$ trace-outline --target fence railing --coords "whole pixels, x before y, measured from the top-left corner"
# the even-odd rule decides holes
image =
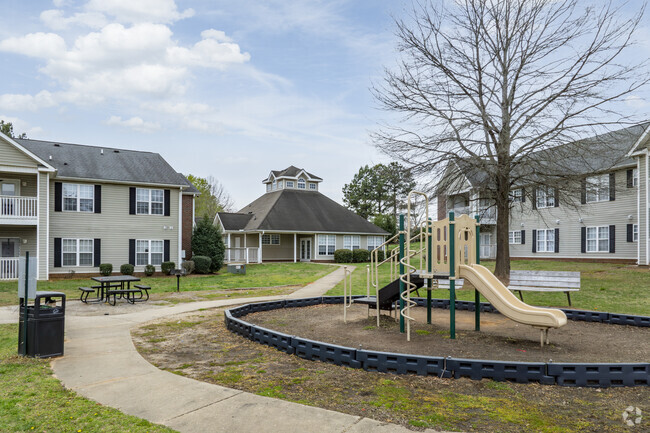
[[[225,253],[224,259],[226,263],[258,263],[259,256],[257,247],[249,247],[245,248],[226,248]]]
[[[36,197],[6,196],[0,196],[0,218],[21,219],[35,219],[37,216],[37,210],[38,202]]]
[[[18,279],[19,258],[0,258],[0,280],[11,280]]]
[[[483,259],[492,259],[496,258],[496,244],[489,244],[485,245],[481,244],[480,251],[480,258]]]

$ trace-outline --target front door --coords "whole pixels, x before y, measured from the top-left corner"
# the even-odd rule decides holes
[[[9,216],[15,215],[16,206],[13,198],[9,198],[18,195],[18,181],[0,181],[0,215]]]
[[[241,239],[240,237],[236,237],[234,238],[235,242],[234,248],[235,248],[233,256],[232,256],[235,262],[243,262],[244,260],[244,253],[242,249],[241,248]]]
[[[494,246],[492,243],[492,233],[481,233],[480,237],[481,237],[480,241],[481,245],[480,258],[490,259],[495,257],[496,253]]]
[[[13,258],[18,257],[18,253],[17,240],[15,239],[4,239],[0,241],[0,257],[7,258]]]
[[[302,238],[300,241],[300,260],[303,261],[310,261],[311,259],[311,247],[312,239],[310,238]]]

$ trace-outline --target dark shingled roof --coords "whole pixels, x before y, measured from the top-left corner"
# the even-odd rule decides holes
[[[230,225],[225,222],[223,216],[238,215],[242,217],[238,224],[246,217],[250,218],[244,229],[251,230],[310,232],[330,232],[387,235],[388,233],[342,206],[319,192],[285,189],[265,194],[242,209],[236,214],[218,213],[225,230],[238,230],[242,228],[236,224]]]
[[[18,143],[37,156],[57,169],[57,176],[75,178],[148,183],[153,184],[184,186],[190,184],[182,175],[178,173],[157,153],[64,143],[26,139],[13,139]]]
[[[323,180],[321,178],[306,171],[306,170],[298,168],[293,165],[281,171],[272,170],[271,172],[276,178],[281,177],[296,177],[303,170],[311,179],[318,180]],[[267,178],[262,181],[269,180]]]
[[[245,228],[249,221],[253,216],[252,214],[231,213],[225,212],[219,212],[218,215],[222,223],[225,230],[241,230]]]

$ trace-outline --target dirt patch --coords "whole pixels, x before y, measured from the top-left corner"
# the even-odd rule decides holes
[[[630,405],[641,408],[644,414],[650,413],[650,387],[597,389],[515,384],[487,380],[477,381],[376,373],[305,360],[247,340],[229,332],[224,326],[222,310],[205,310],[168,321],[149,324],[133,331],[134,342],[145,358],[160,368],[200,380],[254,393],[403,425],[414,430],[430,429],[481,432],[625,432],[630,430],[622,423],[622,412]],[[342,306],[334,306],[331,311],[324,307],[288,309],[246,316],[277,330],[294,333],[292,326],[302,319],[304,329],[319,334],[329,314],[331,321],[340,319]],[[328,341],[345,343],[340,329],[324,331],[333,336]],[[362,332],[372,333],[371,325],[361,325],[367,317],[357,318]],[[634,431],[649,431],[650,425],[646,417]],[[365,317],[366,311],[362,310],[354,313]],[[415,339],[410,345],[417,346]]]

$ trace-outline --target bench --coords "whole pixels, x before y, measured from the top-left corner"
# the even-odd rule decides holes
[[[99,302],[101,299],[100,300],[98,296],[95,300],[88,301],[88,297],[90,293],[97,293],[95,288],[89,287],[78,287],[81,292],[80,300],[84,303],[95,302]]]
[[[140,290],[140,298],[136,299],[134,299],[134,302],[144,302],[148,300],[149,298],[149,291],[151,288],[150,286],[139,284],[137,284],[133,286],[135,287],[135,288]],[[142,299],[142,292],[146,293],[146,298]]]
[[[569,306],[571,306],[570,292],[580,290],[580,272],[552,271],[532,271],[512,270],[510,273],[510,281],[509,290],[519,292],[519,296],[523,303],[522,291],[551,292],[564,292],[566,293]]]
[[[119,289],[115,290],[106,290],[106,298],[110,305],[115,306],[116,304],[117,295],[124,296],[128,303],[135,304],[136,300],[134,295],[139,293],[142,298],[142,291],[139,289]],[[111,303],[111,296],[113,297],[113,301]]]
[[[438,279],[437,282],[438,283],[434,282],[434,288],[440,289],[444,289],[449,290],[450,288],[449,280],[447,279]],[[464,279],[456,279],[455,282],[455,290],[458,290],[463,288],[464,283]]]

